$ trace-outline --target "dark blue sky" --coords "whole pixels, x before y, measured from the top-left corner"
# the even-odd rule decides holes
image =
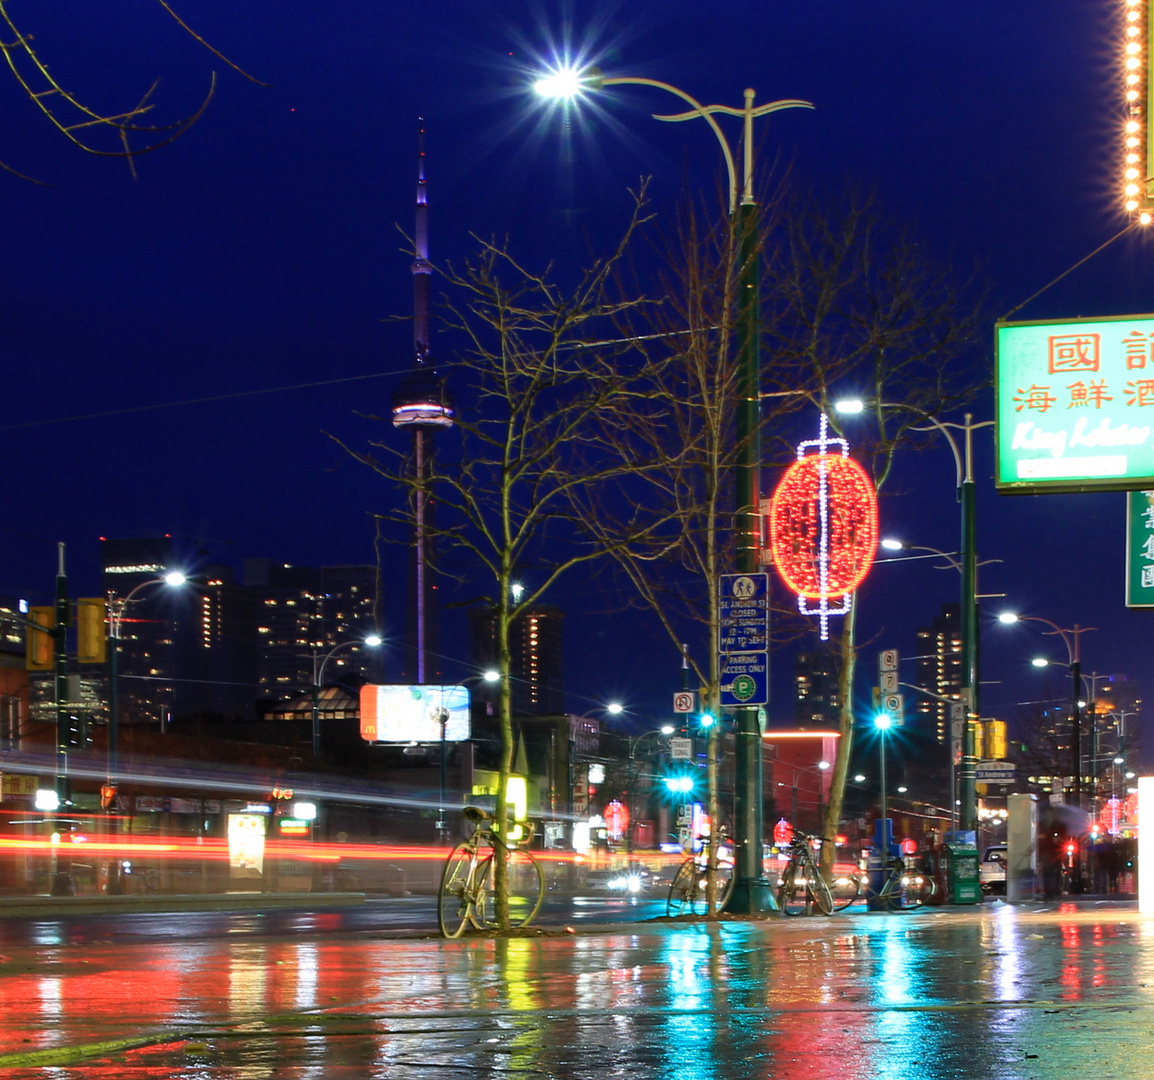
[[[653,173],[655,209],[670,215],[683,183],[716,185],[721,162],[705,126],[656,124],[648,113],[674,110],[659,93],[624,87],[605,95],[602,118],[564,128],[527,91],[536,60],[565,45],[616,73],[666,79],[707,102],[738,105],[747,84],[761,100],[803,97],[817,106],[772,117],[767,142],[804,182],[833,193],[850,184],[876,189],[886,212],[914,225],[934,256],[980,267],[990,282],[994,314],[1006,313],[1123,227],[1114,182],[1118,124],[1115,7],[1077,0],[1054,6],[987,0],[944,6],[906,2],[538,4],[433,0],[422,6],[350,1],[331,7],[206,0],[181,13],[217,48],[272,87],[252,86],[186,37],[152,0],[128,0],[94,15],[48,0],[10,8],[67,88],[106,112],[130,105],[158,75],[156,117],[174,118],[195,108],[214,66],[221,74],[216,97],[199,123],[175,144],[139,160],[137,181],[122,162],[83,155],[52,130],[9,78],[0,78],[1,160],[52,185],[46,188],[0,174],[5,206],[1,434],[9,469],[1,589],[26,594],[51,588],[55,540],[67,541],[80,586],[95,588],[96,538],[165,532],[203,538],[229,562],[261,554],[305,565],[372,561],[372,514],[396,495],[325,436],[361,443],[381,428],[356,412],[387,411],[393,378],[409,361],[409,327],[381,321],[411,309],[410,272],[396,224],[411,226],[416,116],[427,118],[434,260],[468,252],[468,232],[508,232],[528,263],[575,258],[615,233],[639,173]],[[1086,669],[1125,672],[1150,683],[1149,614],[1123,609],[1123,495],[999,498],[993,494],[991,438],[978,436],[981,556],[1005,560],[984,570],[981,585],[1021,611],[1101,628],[1083,640]],[[650,714],[676,681],[676,657],[655,628],[621,648],[613,619],[580,617],[581,588],[555,595],[570,613],[575,652],[568,683],[577,707],[615,696]],[[1128,236],[1017,314],[1022,319],[1151,311],[1147,237]],[[879,568],[862,590],[861,640],[913,652],[913,632],[957,594],[955,574],[904,562]],[[902,467],[883,505],[883,532],[953,551],[958,530],[949,451],[938,445]],[[1032,629],[986,625],[982,629],[986,711],[1005,716],[1045,688],[1027,662],[1046,641]],[[391,629],[401,630],[400,564],[385,580]],[[366,380],[248,397],[226,396],[359,375]],[[222,401],[153,410],[146,407],[218,395]],[[135,408],[99,419],[52,420]]]

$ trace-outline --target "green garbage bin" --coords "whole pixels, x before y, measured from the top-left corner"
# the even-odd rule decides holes
[[[978,850],[976,846],[959,844],[946,844],[949,891],[947,901],[957,904],[974,904],[981,902]]]

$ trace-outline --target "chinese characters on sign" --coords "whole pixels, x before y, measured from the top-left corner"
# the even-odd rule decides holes
[[[1127,553],[1126,606],[1131,607],[1154,607],[1154,491],[1133,491],[1127,495]]]
[[[997,389],[998,487],[1004,491],[1083,490],[1127,489],[1154,477],[1154,315],[1054,323],[1002,323],[997,328]]]

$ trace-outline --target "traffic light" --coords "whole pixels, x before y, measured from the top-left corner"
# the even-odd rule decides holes
[[[56,623],[54,606],[32,606],[28,611],[26,642],[26,669],[30,671],[52,671],[55,664],[55,644],[54,631]]]
[[[91,663],[102,664],[106,661],[107,651],[107,603],[104,598],[78,598],[76,605],[77,645],[77,662],[82,663]]]
[[[111,783],[107,783],[101,786],[100,793],[100,804],[103,809],[108,809],[112,807],[116,799],[117,791],[117,786]]]

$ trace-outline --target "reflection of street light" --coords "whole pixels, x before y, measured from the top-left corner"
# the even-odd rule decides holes
[[[379,647],[384,641],[379,635],[372,633],[364,637],[343,642],[330,649],[322,658],[315,648],[312,654],[313,675],[311,689],[311,727],[313,759],[315,764],[319,758],[321,749],[321,736],[319,718],[319,697],[323,682],[324,671],[330,659],[340,650],[350,646],[362,645],[372,647]]]
[[[704,104],[667,82],[632,76],[605,77],[597,68],[583,72],[559,68],[537,81],[536,91],[549,98],[573,98],[582,93],[614,85],[649,86],[673,95],[691,106],[688,112],[654,117],[668,122],[704,119],[719,142],[729,177],[729,212],[738,250],[739,266],[736,337],[737,359],[735,440],[740,462],[734,470],[737,549],[735,569],[740,573],[760,572],[759,464],[760,460],[760,276],[756,205],[753,188],[754,156],[753,119],[784,109],[814,107],[808,101],[780,100],[754,107],[755,91],[745,89],[743,109]],[[735,754],[735,838],[737,857],[734,888],[726,908],[742,914],[775,910],[776,905],[764,872],[762,853],[762,738],[757,705],[736,709]],[[740,177],[732,150],[714,114],[743,118],[743,159]],[[718,793],[710,791],[711,805]]]

